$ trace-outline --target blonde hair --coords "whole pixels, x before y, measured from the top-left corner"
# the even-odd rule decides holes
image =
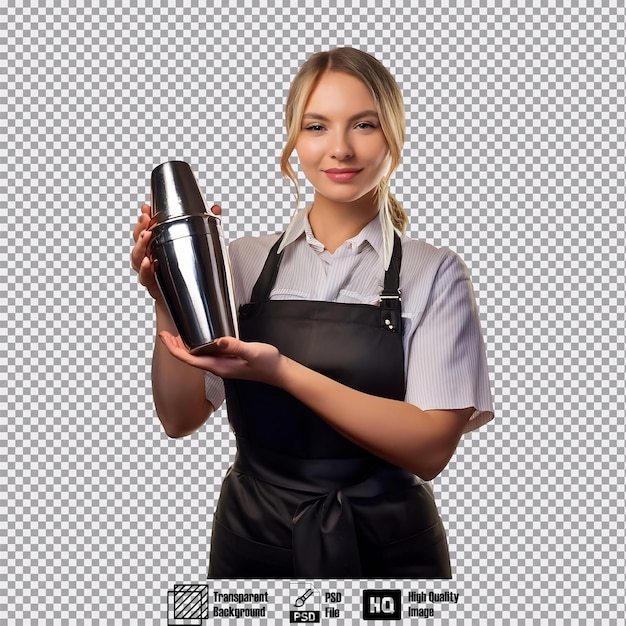
[[[358,49],[346,47],[315,53],[302,66],[293,80],[288,94],[285,114],[286,120],[287,140],[282,153],[280,164],[282,174],[291,180],[295,186],[296,201],[299,202],[299,182],[290,162],[300,131],[306,103],[318,80],[327,71],[341,72],[355,77],[363,83],[371,94],[378,112],[382,130],[389,147],[390,159],[390,167],[379,183],[377,190],[380,214],[388,217],[393,227],[401,233],[405,233],[409,220],[405,210],[389,189],[389,180],[400,162],[405,136],[405,111],[401,90],[392,75],[382,63],[372,56]]]

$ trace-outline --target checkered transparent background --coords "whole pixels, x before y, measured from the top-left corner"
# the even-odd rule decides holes
[[[394,588],[460,592],[458,605],[435,605],[436,623],[624,623],[624,336],[625,12],[622,2],[455,2],[304,2],[154,2],[116,2],[0,2],[0,621],[4,624],[166,623],[167,593],[175,584],[203,581],[206,572],[212,509],[233,449],[223,409],[196,435],[171,441],[161,431],[152,406],[149,373],[154,327],[152,305],[130,268],[131,228],[148,193],[150,169],[168,159],[184,159],[193,164],[207,197],[223,204],[228,238],[280,230],[293,210],[291,191],[279,176],[283,103],[291,76],[312,52],[341,44],[363,48],[380,58],[398,78],[406,98],[410,138],[393,187],[411,214],[411,235],[457,250],[470,267],[483,323],[497,414],[496,422],[465,437],[452,463],[434,484],[451,543],[453,582],[396,581]],[[287,581],[211,582],[225,591],[270,591],[269,623],[280,623],[291,597]],[[359,624],[361,590],[390,585],[379,581],[318,582],[320,590],[342,590],[344,623]]]

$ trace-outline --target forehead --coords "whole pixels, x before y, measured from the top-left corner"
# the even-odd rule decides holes
[[[376,110],[375,102],[365,84],[357,78],[349,74],[333,71],[327,71],[317,81],[309,96],[304,110],[305,114],[312,112],[328,116],[332,114],[339,116],[346,113],[352,114],[361,110]]]

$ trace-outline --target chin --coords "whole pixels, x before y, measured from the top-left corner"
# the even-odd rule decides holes
[[[337,191],[332,193],[319,188],[315,188],[316,195],[326,200],[326,201],[338,204],[349,204],[357,202],[365,198],[372,193],[374,189],[363,191],[351,191],[347,189],[342,193]],[[372,200],[374,197],[372,194]]]

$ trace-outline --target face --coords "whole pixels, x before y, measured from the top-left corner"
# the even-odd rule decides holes
[[[304,174],[316,190],[316,204],[321,198],[335,203],[347,203],[359,200],[374,190],[389,168],[389,151],[387,142],[382,131],[373,98],[363,83],[351,75],[331,71],[322,75],[309,97],[305,108],[300,132],[296,145],[296,151]]]

